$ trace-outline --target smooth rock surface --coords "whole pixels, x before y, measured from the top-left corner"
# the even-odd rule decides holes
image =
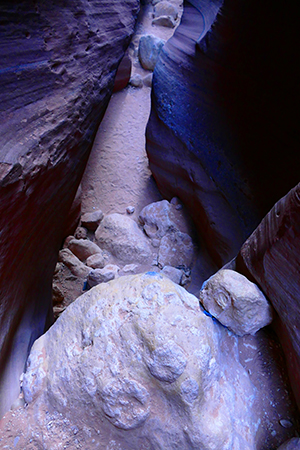
[[[139,6],[138,0],[100,2],[95,0],[69,0],[51,3],[43,0],[35,2],[25,0],[21,2],[1,2],[0,49],[1,56],[0,65],[1,88],[0,97],[0,264],[1,279],[0,284],[0,417],[8,409],[19,393],[19,379],[32,343],[52,323],[52,278],[59,249],[64,238],[70,230],[67,217],[81,179],[97,129],[105,111],[112,91],[116,70],[133,33]]]
[[[274,203],[299,181],[298,134],[298,123],[294,113],[299,102],[299,90],[296,86],[300,75],[294,63],[295,43],[299,45],[294,33],[297,28],[296,3],[287,11],[276,8],[271,0],[265,0],[258,14],[256,1],[228,2],[201,0],[192,0],[184,2],[184,11],[181,21],[174,34],[167,42],[161,52],[153,74],[152,107],[147,130],[147,150],[151,170],[163,196],[169,200],[175,195],[179,197],[190,212],[211,256],[219,268],[237,255],[240,247]],[[278,33],[279,28],[285,32]]]
[[[300,331],[299,327],[300,319],[300,279],[299,275],[300,259],[300,183],[285,196],[279,200],[244,244],[236,261],[236,270],[254,279],[271,302],[278,315],[274,327],[280,338],[286,356],[289,375],[298,406],[300,411]]]
[[[139,59],[141,64],[144,69],[153,71],[155,67],[158,57],[163,47],[165,42],[161,39],[153,35],[146,35],[141,37],[139,43],[139,47],[138,51]]]
[[[174,21],[177,19],[178,15],[178,11],[176,7],[171,3],[163,0],[156,4],[154,8],[154,18],[156,18],[162,16],[168,16],[174,20]]]
[[[93,255],[98,253],[102,253],[102,252],[98,245],[88,239],[73,239],[68,243],[68,247],[72,252],[75,256],[76,256],[82,261],[86,261],[87,258]]]
[[[125,264],[136,263],[142,263],[151,257],[151,251],[150,242],[139,228],[135,221],[128,217],[117,213],[106,215],[95,232],[95,241],[100,247],[109,251],[114,256]]]
[[[172,281],[177,284],[180,284],[181,282],[182,277],[183,273],[181,270],[171,266],[166,266],[168,265],[164,266],[161,272],[161,273],[167,277]]]
[[[152,20],[152,24],[171,28],[175,27],[176,23],[174,19],[172,17],[168,16],[161,16]]]
[[[146,274],[121,278],[93,288],[74,302],[60,317],[55,324],[46,334],[36,341],[29,357],[27,371],[24,376],[23,387],[26,403],[34,402],[35,408],[42,404],[50,411],[55,410],[67,416],[71,426],[81,429],[87,427],[96,427],[100,433],[94,437],[94,445],[99,442],[103,448],[108,448],[114,440],[114,448],[130,449],[147,448],[180,449],[185,450],[205,448],[214,450],[255,449],[256,418],[251,409],[255,392],[247,374],[236,358],[234,347],[235,338],[230,338],[226,330],[213,323],[211,319],[200,312],[198,300],[183,289],[161,275]],[[232,341],[233,347],[220,347],[226,336]],[[49,448],[44,442],[44,448]]]
[[[257,331],[265,326],[270,324],[273,318],[271,307],[264,295],[255,284],[251,282],[244,276],[232,270],[223,269],[219,271],[205,282],[200,292],[200,300],[206,310],[232,331],[239,336],[250,334],[254,335]]]
[[[86,259],[86,265],[95,269],[98,268],[103,268],[105,265],[105,258],[103,254],[103,252],[99,252],[90,256]]]

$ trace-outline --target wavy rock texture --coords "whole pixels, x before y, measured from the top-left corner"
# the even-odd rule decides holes
[[[162,193],[168,199],[176,195],[188,208],[211,254],[218,265],[222,265],[237,254],[241,245],[276,201],[298,182],[298,166],[294,160],[297,151],[297,121],[293,111],[297,108],[296,81],[300,76],[296,73],[294,59],[296,40],[295,12],[277,7],[269,0],[262,4],[252,0],[245,2],[230,0],[220,1],[194,0],[185,2],[184,12],[181,23],[170,40],[164,46],[154,72],[152,99],[152,110],[147,130],[147,149],[151,169]]]
[[[28,1],[10,2],[1,0],[0,59],[1,90],[0,97],[0,121],[1,125],[0,144],[0,246],[1,300],[0,313],[1,347],[0,413],[6,410],[18,393],[18,379],[32,342],[42,333],[51,319],[51,280],[59,249],[64,233],[65,221],[80,181],[97,127],[105,111],[113,85],[116,70],[132,34],[138,9],[138,0],[118,1],[65,0],[64,2]]]
[[[280,337],[287,360],[289,374],[296,399],[300,409],[300,332],[299,328],[300,318],[300,280],[299,276],[300,258],[300,183],[279,201],[264,219],[243,246],[237,261],[237,270],[250,272],[272,304],[279,316],[276,326],[276,330]]]

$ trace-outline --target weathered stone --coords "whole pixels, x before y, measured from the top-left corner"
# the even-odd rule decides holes
[[[139,221],[143,227],[146,234],[151,238],[160,238],[169,232],[180,231],[185,233],[189,233],[189,224],[186,218],[181,212],[176,210],[176,205],[169,203],[166,199],[161,201],[152,203],[143,208],[139,216]]]
[[[64,263],[76,277],[85,278],[86,278],[91,270],[91,268],[82,263],[71,251],[70,249],[66,248],[61,250],[60,250],[58,258],[60,262]]]
[[[181,270],[171,266],[164,266],[161,272],[162,273],[166,276],[172,281],[177,284],[180,284],[181,282],[182,277],[183,273]]]
[[[72,252],[75,255],[82,261],[84,261],[90,256],[98,253],[102,253],[102,250],[99,248],[100,247],[88,239],[73,239],[69,242],[68,247]]]
[[[160,267],[169,266],[184,268],[190,268],[192,265],[194,254],[194,247],[193,242],[191,238],[188,234],[177,231],[173,232],[170,232],[164,236],[161,240],[159,248],[158,259],[158,263]]]
[[[148,448],[179,449],[185,450],[205,448],[219,450],[232,449],[255,450],[256,418],[251,407],[255,392],[247,373],[240,364],[232,345],[220,347],[225,340],[236,342],[237,338],[231,337],[225,329],[200,312],[198,300],[183,289],[161,275],[145,274],[125,277],[94,287],[68,307],[50,330],[35,343],[29,358],[27,371],[24,376],[23,389],[26,403],[35,402],[35,409],[41,404],[47,409],[54,408],[72,421],[70,425],[79,428],[86,427],[99,429],[99,435],[93,434],[94,443],[106,449],[114,440],[114,447],[126,450],[143,448],[142,443],[146,443]]]
[[[77,239],[86,239],[87,237],[87,229],[83,227],[79,227],[75,229],[74,237]]]
[[[53,283],[52,290],[52,300],[54,305],[56,305],[62,303],[64,299],[64,297],[63,293],[60,288],[57,284]]]
[[[237,335],[242,336],[246,334],[254,334],[261,328],[271,323],[272,319],[272,310],[270,305],[263,294],[255,284],[251,282],[244,276],[232,270],[224,269],[219,271],[205,282],[200,293],[200,300],[206,310]]]
[[[172,28],[174,28],[176,24],[175,20],[172,17],[168,16],[161,16],[152,20],[152,24],[155,25],[167,27]]]
[[[135,221],[128,217],[115,213],[114,214],[106,215],[95,232],[95,240],[100,247],[109,251],[114,256],[124,263],[142,263],[150,257],[151,257],[151,248],[147,238],[137,225]]]
[[[138,52],[139,58],[141,64],[144,69],[153,71],[155,67],[159,54],[164,45],[165,42],[161,39],[152,35],[145,35],[140,37],[139,46]]]
[[[79,0],[51,3],[43,0],[36,2],[25,0],[21,2],[1,2],[0,51],[1,55],[0,130],[0,288],[0,417],[19,394],[19,377],[22,371],[32,343],[52,322],[52,296],[51,281],[61,243],[68,232],[68,215],[83,173],[95,135],[111,95],[116,70],[133,33],[139,6],[139,0],[112,0],[108,2]]]
[[[174,22],[178,17],[178,10],[175,5],[167,1],[162,0],[154,6],[154,18],[157,18],[161,16],[166,16],[170,17]]]
[[[119,267],[115,265],[110,264],[103,267],[105,268],[91,270],[88,277],[87,282],[89,287],[93,287],[101,283],[105,283],[112,280],[116,278],[120,269]]]
[[[300,450],[300,438],[295,437],[295,438],[290,439],[279,447],[278,450]]]
[[[81,225],[92,231],[95,231],[100,223],[104,216],[103,212],[101,210],[97,210],[92,212],[86,213],[81,217]]]
[[[140,74],[133,74],[130,80],[130,84],[135,87],[140,88],[143,86],[143,80]]]
[[[105,258],[102,251],[97,253],[90,256],[86,259],[86,265],[95,269],[98,268],[100,269],[104,267],[105,265]]]

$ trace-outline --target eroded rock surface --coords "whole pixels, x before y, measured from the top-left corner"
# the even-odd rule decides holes
[[[0,416],[8,408],[19,392],[18,378],[23,370],[26,358],[32,343],[52,321],[51,282],[59,250],[67,225],[67,216],[84,170],[93,139],[106,107],[113,87],[116,70],[132,35],[139,4],[138,0],[104,2],[80,0],[51,3],[42,1],[1,2],[1,16],[0,43],[1,51],[0,72],[1,76],[0,111],[1,132],[0,137],[0,270],[1,274],[0,339]]]
[[[35,343],[28,361],[28,368],[23,381],[23,389],[26,402],[44,406],[49,411],[56,410],[67,416],[78,429],[92,426],[101,431],[95,441],[100,443],[106,449],[112,439],[124,449],[143,448],[146,442],[149,448],[161,447],[166,450],[175,448],[190,449],[208,448],[218,450],[255,449],[255,439],[258,423],[252,408],[255,392],[248,375],[238,361],[237,340],[201,312],[196,298],[161,275],[146,274],[126,277],[95,287],[75,301],[62,315],[50,330]],[[50,448],[49,443],[45,443],[45,448]]]
[[[239,336],[246,334],[254,334],[260,329],[270,324],[273,318],[272,309],[264,295],[255,284],[251,282],[244,276],[232,270],[228,270],[224,269],[219,271],[204,283],[200,292],[200,300],[206,310],[232,331]]]

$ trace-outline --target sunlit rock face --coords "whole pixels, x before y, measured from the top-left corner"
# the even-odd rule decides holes
[[[238,338],[216,323],[201,311],[197,298],[163,276],[151,272],[146,274],[123,277],[97,286],[86,293],[70,305],[48,332],[36,341],[29,356],[27,372],[24,377],[23,390],[26,402],[37,411],[57,411],[71,420],[73,427],[99,429],[99,435],[94,436],[94,446],[99,442],[102,448],[109,448],[114,440],[113,448],[132,449],[170,449],[252,450],[256,449],[256,434],[261,421],[253,407],[257,395],[248,373],[239,362]],[[49,442],[43,441],[46,448],[53,448]]]
[[[277,320],[274,326],[280,338],[286,356],[290,378],[299,409],[300,407],[300,332],[299,328],[300,314],[300,280],[299,276],[300,258],[300,186],[299,184],[275,204],[274,208],[270,211],[243,246],[237,260],[237,270],[252,275],[263,291],[268,297],[278,314]]]
[[[152,110],[147,130],[147,149],[151,169],[162,193],[168,198],[176,195],[185,203],[194,219],[198,229],[215,261],[220,266],[236,255],[240,246],[275,202],[298,182],[297,145],[297,122],[294,111],[298,102],[296,88],[298,75],[294,64],[295,36],[295,12],[274,8],[274,2],[268,0],[259,5],[256,1],[239,2],[234,0],[217,1],[194,0],[185,2],[182,20],[174,35],[164,46],[155,69],[153,79]]]
[[[1,81],[0,104],[0,269],[1,276],[0,337],[1,358],[0,395],[0,414],[4,412],[18,394],[18,378],[24,367],[25,360],[32,342],[43,332],[47,323],[51,321],[51,279],[64,231],[66,218],[83,172],[95,133],[106,108],[113,85],[116,70],[132,34],[138,9],[138,0],[101,2],[93,0],[69,0],[62,2],[28,1],[10,2],[1,0],[0,53],[0,73]]]

